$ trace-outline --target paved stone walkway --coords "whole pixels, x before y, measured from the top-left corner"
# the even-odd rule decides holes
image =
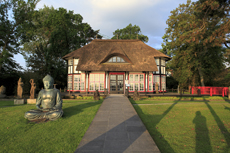
[[[76,153],[160,153],[158,148],[148,132],[136,112],[132,105],[127,98],[123,95],[118,95],[112,94],[107,97],[102,104],[87,131],[81,141],[75,152]]]

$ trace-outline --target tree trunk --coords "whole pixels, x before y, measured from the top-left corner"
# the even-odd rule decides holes
[[[201,68],[198,68],[198,70],[200,77],[201,85],[204,86],[205,86],[204,83],[203,72],[202,74]]]

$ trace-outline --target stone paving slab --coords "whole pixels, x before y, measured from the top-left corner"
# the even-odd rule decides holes
[[[85,134],[75,152],[76,153],[160,153],[158,148],[148,132],[146,128],[137,114],[131,103],[129,102],[128,98],[123,95],[110,94],[103,102],[96,115]]]

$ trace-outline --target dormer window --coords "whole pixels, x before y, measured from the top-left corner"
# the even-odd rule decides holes
[[[122,58],[118,56],[115,56],[111,58],[106,62],[111,63],[126,63],[126,61]]]

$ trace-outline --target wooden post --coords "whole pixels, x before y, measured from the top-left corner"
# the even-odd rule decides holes
[[[228,94],[228,98],[230,101],[230,87],[229,85]]]
[[[198,96],[201,96],[201,90],[199,89],[197,89],[197,92]]]

